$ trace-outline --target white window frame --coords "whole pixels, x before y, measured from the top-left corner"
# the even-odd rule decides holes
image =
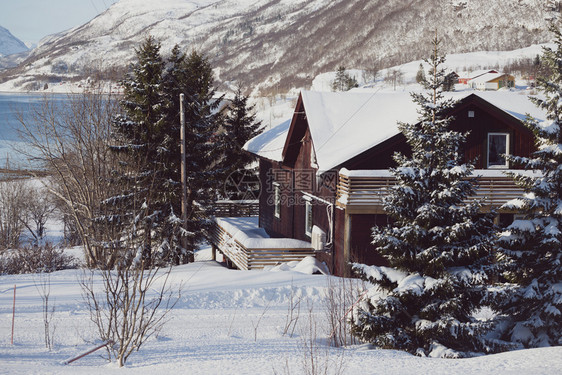
[[[281,212],[281,188],[279,183],[273,182],[274,205],[274,217],[276,218],[280,218]]]
[[[490,132],[487,136],[487,145],[486,149],[487,155],[487,168],[490,169],[507,169],[509,166],[509,162],[507,158],[507,155],[510,155],[510,134],[505,132]],[[490,144],[491,146],[490,137],[493,136],[500,136],[498,135],[505,136],[506,140],[506,142],[505,163],[501,165],[490,165]]]
[[[313,236],[312,235],[313,220],[312,213],[312,201],[310,197],[304,196],[305,206],[305,234],[309,237]]]

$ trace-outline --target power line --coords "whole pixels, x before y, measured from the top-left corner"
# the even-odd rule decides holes
[[[100,13],[95,4],[93,0],[90,0],[91,5],[92,5],[96,12],[96,15]]]

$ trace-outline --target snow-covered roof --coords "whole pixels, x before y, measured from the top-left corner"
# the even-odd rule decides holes
[[[366,150],[398,134],[398,122],[414,122],[418,119],[417,108],[413,103],[410,94],[405,92],[388,92],[344,93],[302,91],[303,104],[312,138],[318,166],[320,171],[327,171]]]
[[[398,122],[412,123],[418,121],[418,108],[408,92],[380,92],[376,91],[352,92],[323,92],[303,91],[301,94],[308,124],[311,133],[318,166],[320,172],[329,170],[398,134]],[[522,93],[509,91],[479,92],[469,90],[443,94],[447,97],[461,100],[471,95],[476,95],[494,106],[519,120],[524,120],[527,114],[544,121],[545,115]],[[281,161],[283,148],[288,133],[290,122],[288,121],[249,141],[244,148],[258,155],[272,160]]]
[[[470,80],[470,83],[486,83],[504,76],[509,76],[508,74],[504,73],[486,73]]]
[[[237,241],[248,249],[311,249],[311,243],[291,238],[271,238],[264,229],[259,227],[258,221],[258,217],[226,217],[224,218],[216,218],[216,223],[232,236],[232,239]]]
[[[469,79],[470,80],[478,77],[485,74],[493,72],[497,72],[494,70],[486,69],[488,70],[478,70],[470,72],[461,72],[460,75],[461,78]]]
[[[286,138],[292,121],[290,119],[276,126],[269,130],[264,131],[264,132],[248,141],[244,146],[244,149],[261,157],[276,161],[282,161],[282,154]]]

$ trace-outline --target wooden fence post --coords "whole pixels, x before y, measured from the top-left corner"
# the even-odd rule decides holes
[[[14,285],[14,289],[13,304],[12,324],[11,337],[11,345],[13,345],[14,332],[15,322],[15,310],[16,292],[16,285]]]

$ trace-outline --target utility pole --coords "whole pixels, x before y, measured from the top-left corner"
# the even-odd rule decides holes
[[[182,191],[181,196],[181,208],[182,220],[184,227],[187,231],[187,179],[186,152],[186,138],[185,119],[184,100],[185,96],[182,92],[180,95],[180,138],[181,144],[180,148],[181,158],[181,187]],[[182,236],[181,243],[183,248],[186,249],[187,247],[187,238],[184,236]],[[191,257],[188,257],[189,261],[192,261]]]

